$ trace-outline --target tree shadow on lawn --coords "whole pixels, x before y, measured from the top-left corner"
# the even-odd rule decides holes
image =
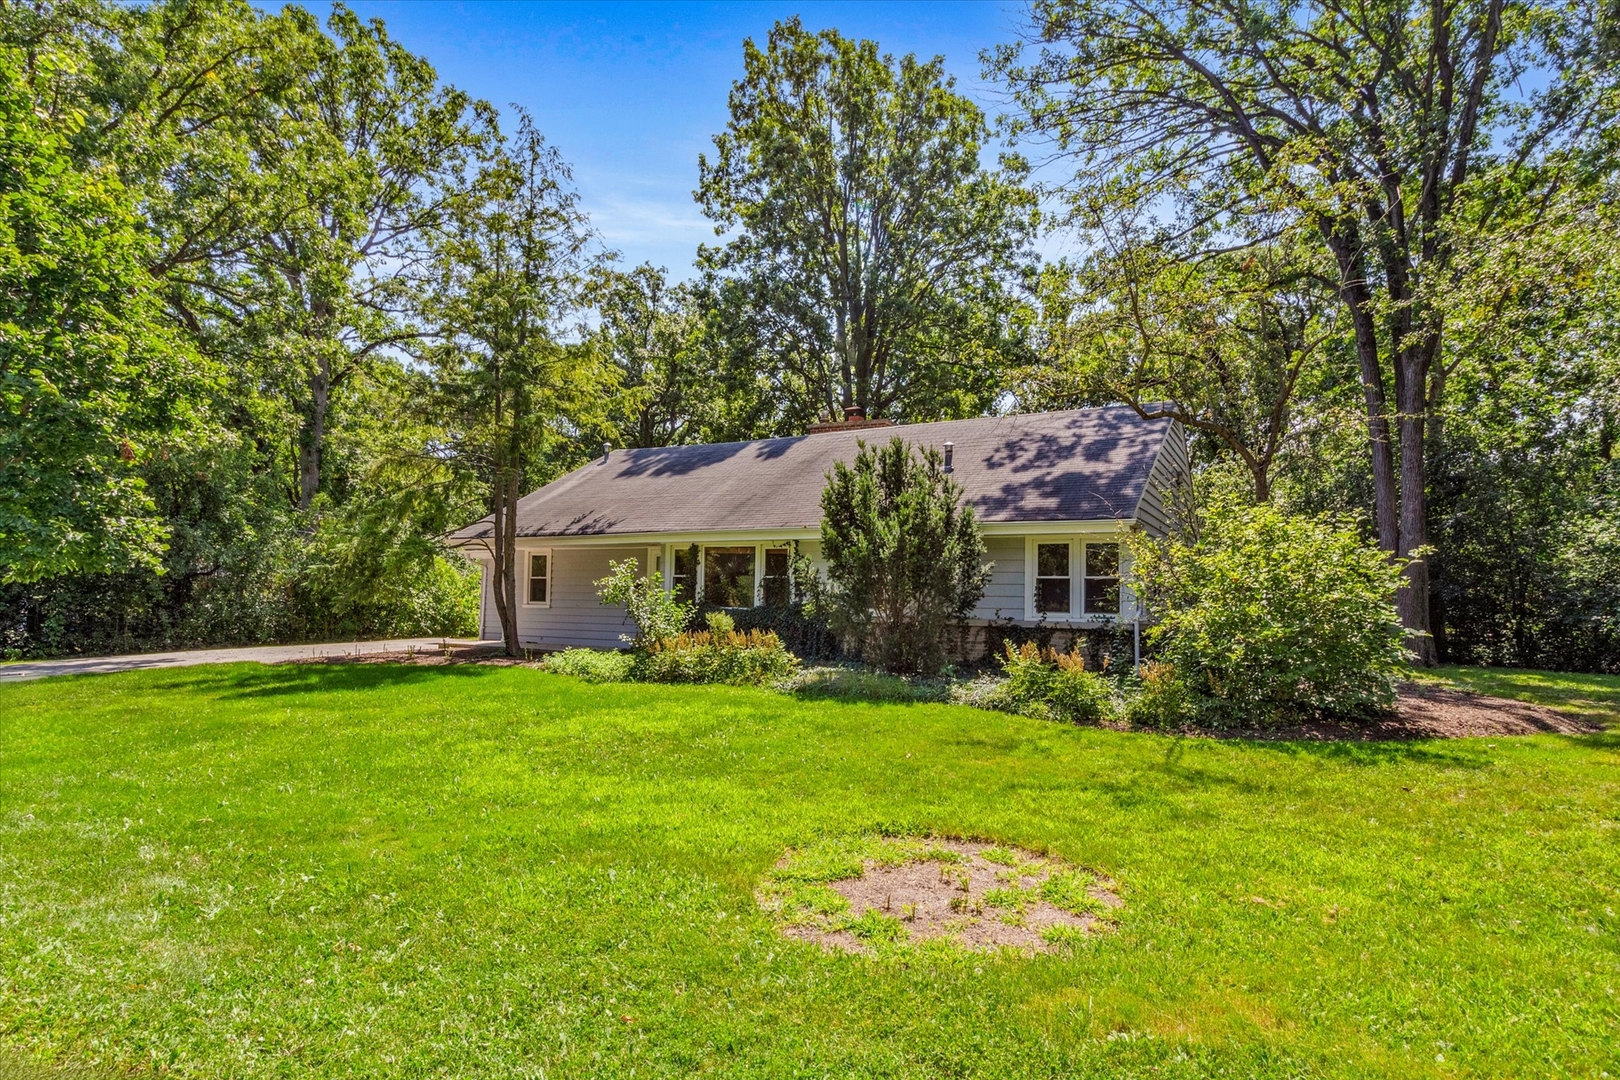
[[[462,679],[486,677],[504,669],[474,664],[441,665],[320,663],[289,663],[275,665],[241,664],[176,669],[174,678],[156,684],[156,689],[201,691],[226,699],[243,699],[341,691],[367,691],[422,684],[449,678]]]
[[[1314,758],[1340,765],[1379,766],[1394,764],[1416,764],[1435,767],[1470,769],[1484,768],[1492,763],[1488,747],[1531,738],[1556,740],[1561,745],[1597,750],[1620,751],[1620,732],[1609,731],[1581,734],[1556,733],[1512,734],[1470,737],[1466,739],[1408,739],[1373,741],[1337,741],[1306,739],[1224,738],[1222,743],[1256,751],[1268,751],[1293,757]]]
[[[1446,666],[1422,673],[1423,680],[1475,693],[1509,698],[1553,707],[1598,723],[1614,723],[1620,720],[1620,676],[1546,671],[1531,669]]]
[[[1247,753],[1270,752],[1291,757],[1315,758],[1341,765],[1366,766],[1409,764],[1455,768],[1482,768],[1490,763],[1482,747],[1472,745],[1476,740],[1465,742],[1443,739],[1355,740],[1296,739],[1237,735],[1221,735],[1168,733],[1164,736],[1172,741],[1166,750],[1164,768],[1169,771],[1181,768],[1178,764],[1189,744],[1235,748]]]

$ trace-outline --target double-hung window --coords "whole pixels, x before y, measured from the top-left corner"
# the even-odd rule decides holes
[[[1121,609],[1120,570],[1120,545],[1116,543],[1086,543],[1085,547],[1084,588],[1084,613],[1089,614],[1119,614]]]
[[[677,549],[673,552],[672,571],[670,578],[670,589],[676,600],[690,603],[696,599],[697,569],[697,550],[696,546],[683,549]]]
[[[764,553],[764,570],[761,581],[762,603],[768,607],[786,607],[790,600],[789,561],[789,551],[785,548],[767,548]]]
[[[1072,606],[1071,545],[1066,541],[1057,543],[1041,543],[1036,545],[1035,609],[1038,614],[1069,614]]]
[[[527,582],[524,601],[531,606],[549,606],[551,593],[550,586],[550,561],[549,552],[529,552],[528,557]]]

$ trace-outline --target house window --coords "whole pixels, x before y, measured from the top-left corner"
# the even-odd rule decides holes
[[[1071,591],[1070,546],[1067,542],[1037,545],[1036,552],[1035,611],[1044,614],[1068,614],[1071,610]]]
[[[765,550],[765,561],[761,589],[764,606],[772,607],[785,607],[790,603],[789,551],[783,548]]]
[[[549,553],[529,553],[528,580],[526,595],[526,603],[533,605],[549,605]]]
[[[676,600],[689,603],[695,600],[696,586],[697,548],[692,548],[674,550],[670,588]]]
[[[1084,610],[1086,614],[1118,614],[1120,610],[1120,545],[1116,543],[1087,543],[1085,547]]]
[[[708,547],[704,549],[704,603],[725,607],[754,607],[756,548],[750,547]]]

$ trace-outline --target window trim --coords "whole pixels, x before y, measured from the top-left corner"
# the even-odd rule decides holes
[[[1056,614],[1046,613],[1044,617],[1048,623],[1075,624],[1093,624],[1111,621],[1127,621],[1138,616],[1135,595],[1130,586],[1128,547],[1119,533],[1099,532],[1073,535],[1025,534],[1024,622],[1039,622],[1044,615],[1036,609],[1038,565],[1038,547],[1043,544],[1068,543],[1070,548],[1070,612]],[[1085,608],[1086,556],[1085,549],[1088,544],[1117,544],[1120,555],[1118,577],[1120,593],[1120,604],[1118,613],[1086,613]]]
[[[792,600],[792,547],[786,543],[761,543],[756,553],[756,583],[755,590],[756,606],[762,607],[767,606],[765,594],[765,583],[769,576],[766,572],[769,553],[781,551],[787,560],[782,579],[788,605]]]
[[[1122,619],[1127,611],[1125,564],[1125,546],[1120,540],[1086,540],[1081,541],[1081,561],[1080,568],[1081,598],[1080,613],[1082,617],[1094,619]],[[1114,581],[1117,595],[1117,610],[1113,612],[1090,612],[1085,609],[1088,596],[1088,584],[1093,578]],[[1116,547],[1116,566],[1114,575],[1093,575],[1089,574],[1088,552],[1089,546],[1109,545]]]
[[[552,548],[527,548],[523,550],[525,572],[522,577],[523,589],[521,606],[528,608],[550,608],[554,597],[555,575],[555,563]],[[546,559],[546,601],[531,601],[530,585],[533,579],[532,568],[532,558],[537,555],[544,555]]]
[[[1075,553],[1076,543],[1073,538],[1047,538],[1035,537],[1032,547],[1031,576],[1029,608],[1036,620],[1044,616],[1062,621],[1072,621],[1077,613],[1076,596]],[[1068,555],[1068,610],[1059,612],[1041,612],[1038,607],[1039,597],[1039,586],[1042,576],[1039,572],[1039,548],[1044,547],[1066,546]],[[1049,580],[1058,580],[1054,577]]]
[[[678,544],[670,543],[662,546],[662,561],[665,572],[663,578],[664,591],[672,596],[676,591],[677,559],[694,546],[698,549],[691,572],[692,600],[694,604],[701,595],[702,544]]]

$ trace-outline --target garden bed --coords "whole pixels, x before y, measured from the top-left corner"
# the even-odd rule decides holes
[[[1278,728],[1185,728],[1182,735],[1286,741],[1371,741],[1521,736],[1545,733],[1579,735],[1606,730],[1598,722],[1544,705],[1417,682],[1404,682],[1399,685],[1396,709],[1389,716],[1357,724],[1319,721]],[[851,666],[832,666],[805,669],[785,688],[802,697],[852,701],[978,704],[990,682],[986,679],[904,679]],[[318,657],[291,661],[303,664],[404,664],[434,666],[474,663],[496,666],[542,666],[544,654],[536,652],[520,658],[507,657],[498,645],[453,645],[443,649]],[[1130,730],[1122,725],[1103,724],[1117,730]]]

